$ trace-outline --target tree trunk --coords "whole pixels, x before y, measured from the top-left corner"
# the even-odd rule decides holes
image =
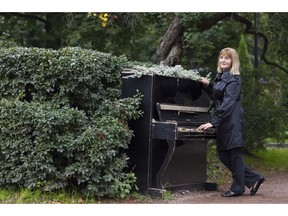
[[[180,17],[176,16],[175,18],[170,25],[165,34],[156,52],[156,56],[157,64],[161,63],[168,66],[174,66],[178,64],[179,64],[181,56],[182,50],[182,41],[183,29],[180,23]]]
[[[183,45],[183,37],[184,29],[181,25],[181,20],[179,16],[178,17],[177,15],[168,28],[156,52],[156,56],[157,64],[161,64],[161,63],[168,66],[174,66],[180,63]],[[203,31],[210,28],[211,26],[215,25],[219,21],[227,17],[231,16],[231,13],[216,13],[215,16],[206,18],[200,21],[196,26],[199,31]],[[196,23],[192,23],[193,26]]]

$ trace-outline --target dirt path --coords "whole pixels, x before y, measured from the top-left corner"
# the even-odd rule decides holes
[[[161,201],[161,203],[174,204],[288,204],[288,172],[276,171],[278,172],[271,172],[265,174],[265,182],[261,186],[258,191],[256,195],[250,196],[249,190],[247,188],[244,195],[237,197],[228,197],[230,198],[221,197],[221,193],[227,191],[229,188],[229,184],[218,185],[218,191],[193,191],[182,195],[182,194],[176,192],[172,195],[176,198],[168,201]]]

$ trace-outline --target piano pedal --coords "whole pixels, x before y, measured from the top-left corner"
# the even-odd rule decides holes
[[[161,197],[159,198],[163,198],[166,191],[166,189],[154,188],[149,188],[148,191],[148,195],[151,195],[149,196],[156,198],[154,197],[158,198]]]
[[[184,194],[191,192],[187,190],[177,190],[177,192],[183,195],[186,195]]]

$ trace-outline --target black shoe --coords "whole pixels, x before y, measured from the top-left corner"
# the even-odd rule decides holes
[[[250,191],[250,195],[255,195],[257,192],[262,183],[266,180],[265,179],[262,175],[259,179],[254,185],[251,189]]]
[[[221,194],[222,197],[235,197],[240,196],[243,194],[241,193],[237,193],[230,191],[228,191]]]

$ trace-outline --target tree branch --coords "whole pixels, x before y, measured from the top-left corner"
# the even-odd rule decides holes
[[[32,19],[37,20],[46,24],[47,20],[46,22],[46,19],[43,18],[30,13],[20,13],[14,12],[12,13],[0,13],[0,15],[5,16],[16,16],[28,19]]]
[[[245,33],[254,35],[256,34],[260,36],[264,41],[263,51],[260,57],[266,64],[274,66],[278,68],[288,74],[288,70],[281,66],[273,62],[271,62],[267,59],[266,55],[268,48],[269,41],[267,37],[264,33],[256,31],[252,29],[252,22],[244,17],[236,13],[216,13],[215,15],[210,17],[206,17],[199,21],[199,22],[196,27],[200,31],[204,31],[210,28],[214,25],[215,25],[220,21],[228,17],[233,18],[239,22],[245,24]]]
[[[236,13],[235,13],[231,15],[233,16],[233,18],[238,21],[245,24],[246,25],[245,32],[245,33],[250,34],[256,35],[254,34],[256,34],[260,36],[264,41],[263,51],[261,55],[261,58],[266,64],[275,66],[283,71],[288,74],[288,70],[277,64],[273,62],[268,61],[266,57],[266,54],[268,47],[269,42],[267,37],[264,33],[256,31],[252,29],[252,22],[244,17],[243,17]]]
[[[202,32],[210,28],[215,25],[220,21],[228,17],[231,17],[231,13],[216,13],[215,15],[207,17],[205,17],[199,21],[197,25],[196,24],[197,31],[198,29],[201,33]]]

